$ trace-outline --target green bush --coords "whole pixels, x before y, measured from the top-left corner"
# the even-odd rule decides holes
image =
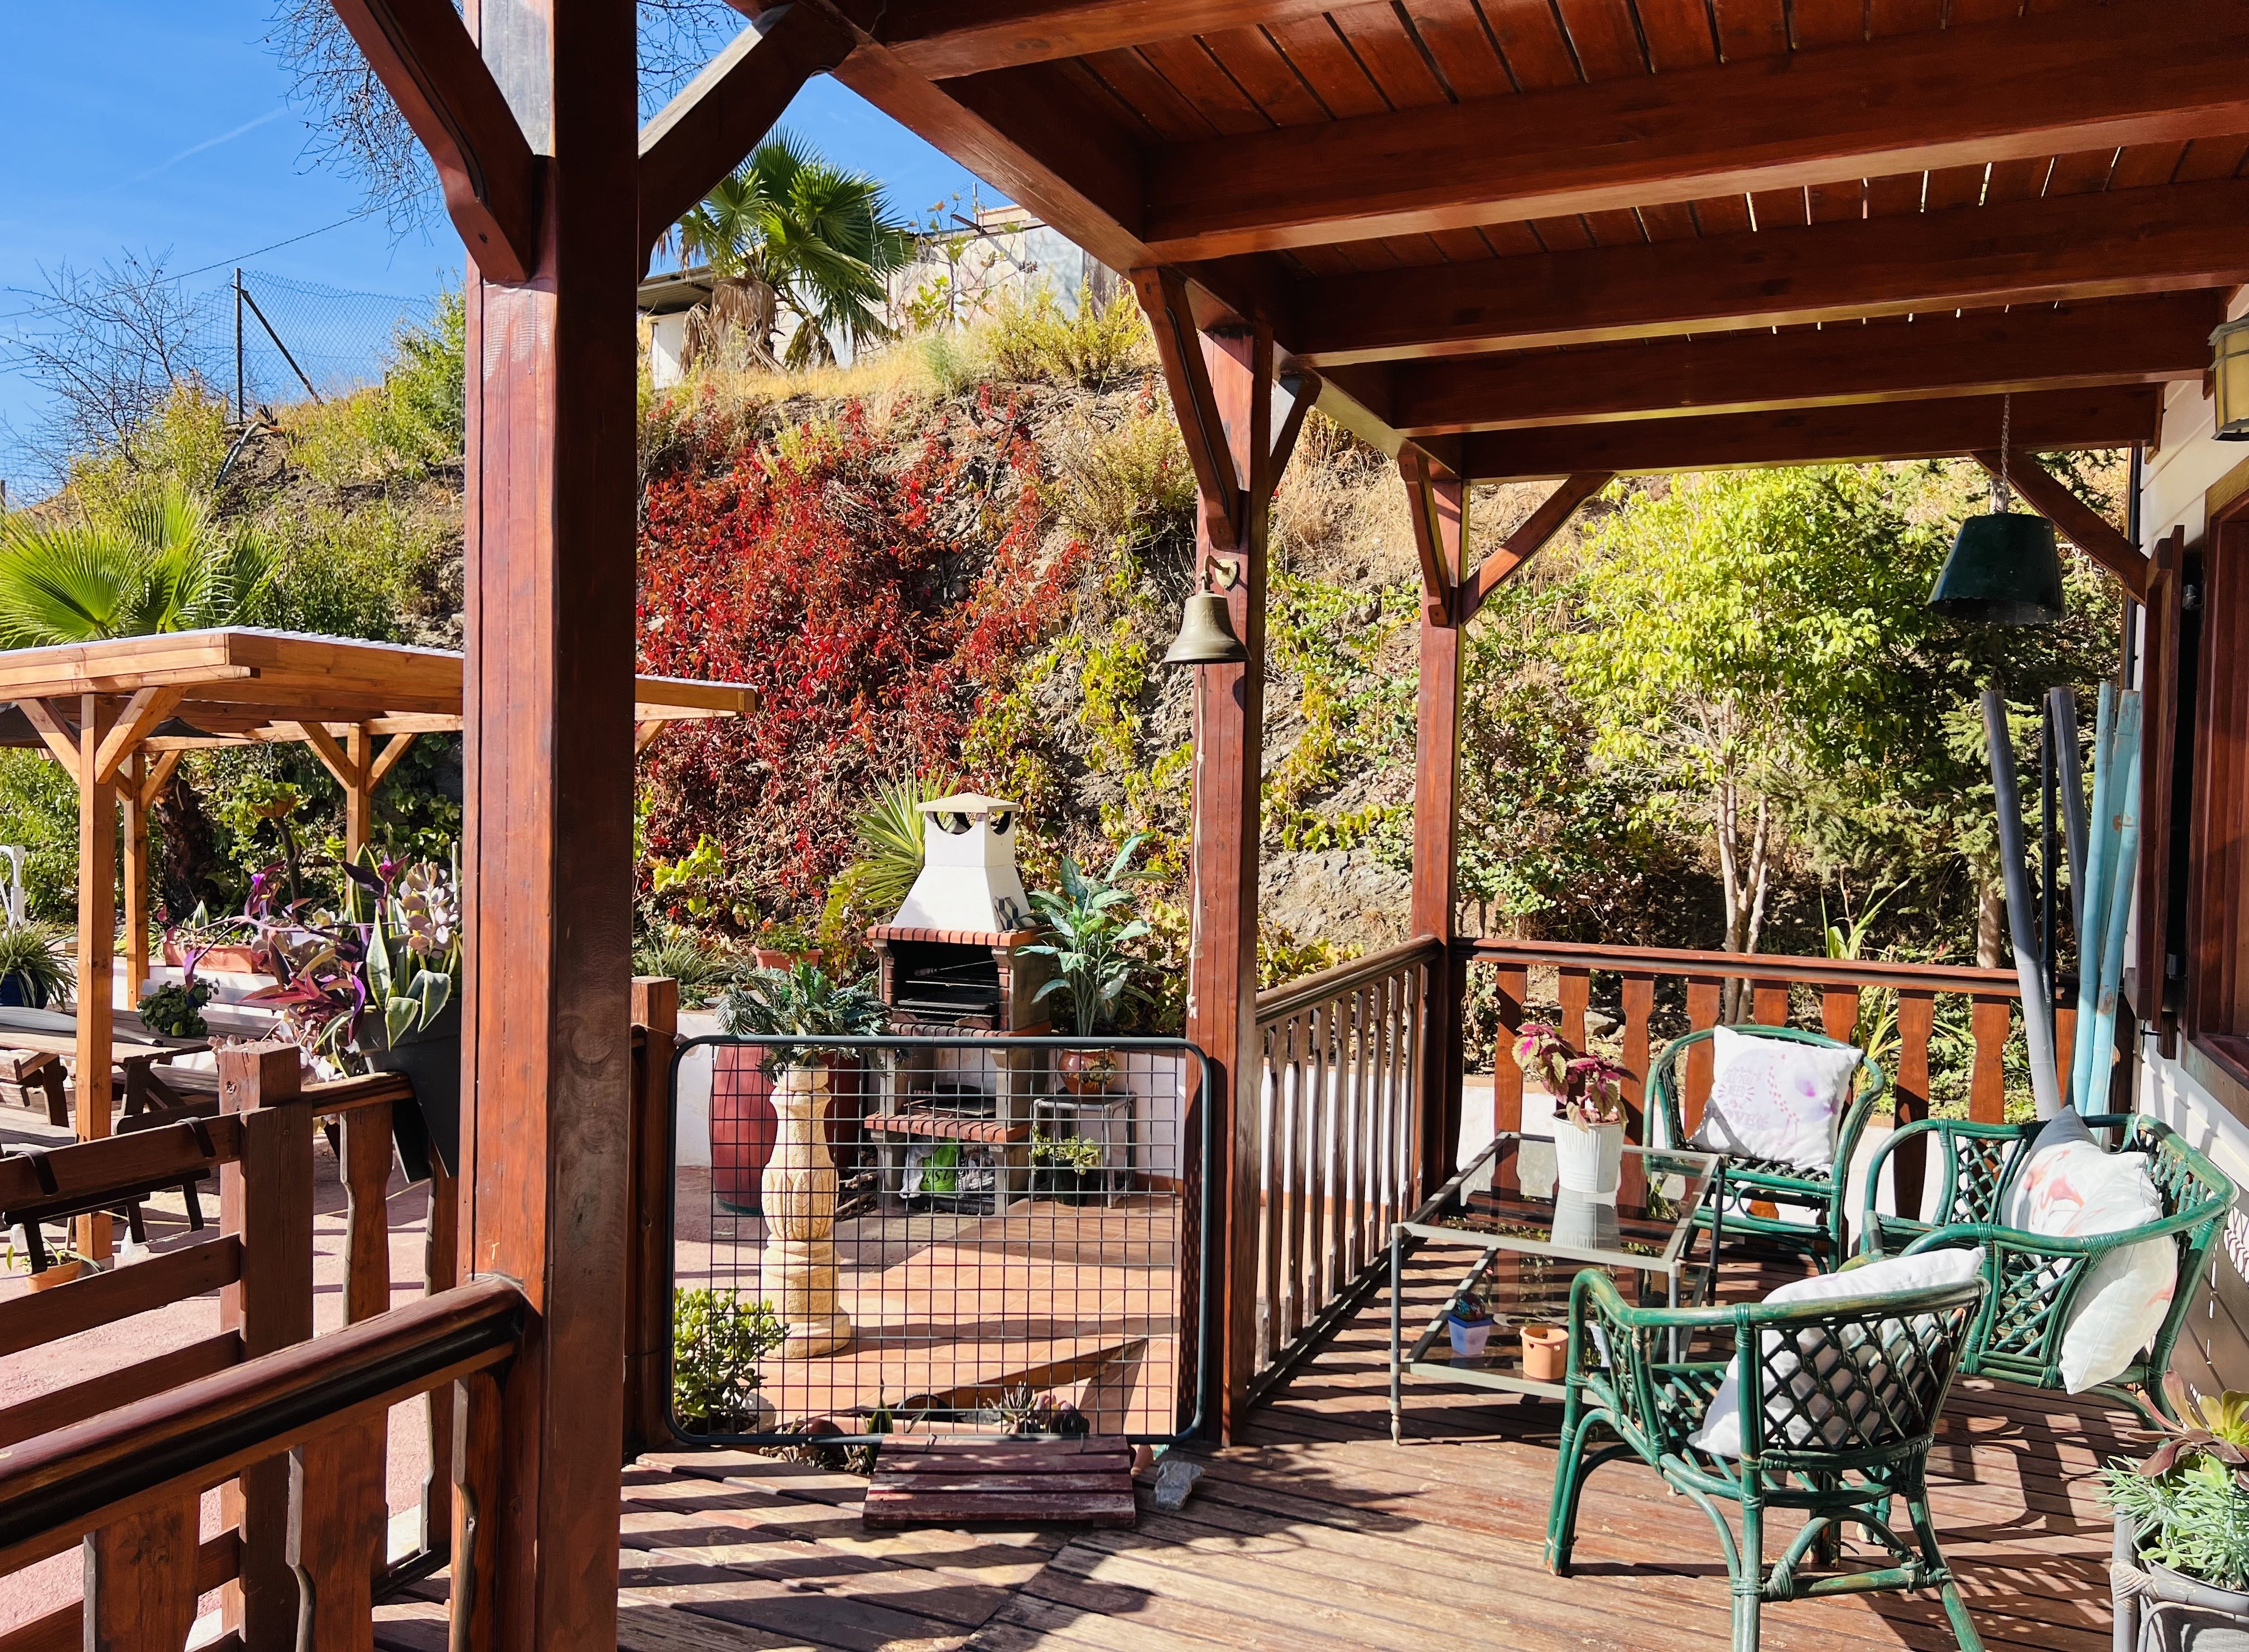
[[[1081,288],[1075,313],[1065,315],[1050,289],[1042,286],[1027,298],[1012,291],[1003,296],[982,332],[984,346],[995,374],[1003,380],[1077,386],[1095,391],[1111,389],[1138,375],[1153,362],[1149,330],[1133,294],[1122,290],[1105,305],[1095,304],[1088,289]]]
[[[368,482],[417,478],[462,456],[464,440],[464,305],[459,294],[444,294],[432,323],[402,328],[381,385],[342,399],[293,410],[290,421],[295,459],[315,480],[332,487]]]
[[[1167,408],[1137,411],[1116,425],[1095,431],[1072,453],[1058,512],[1063,529],[1090,544],[1141,545],[1193,536],[1197,486],[1182,439]]]
[[[360,502],[349,509],[318,504],[272,513],[265,539],[276,556],[270,588],[256,617],[258,623],[285,630],[389,642],[414,641],[416,620],[432,623],[450,607],[441,588],[442,564],[452,547],[448,530],[440,523],[383,498]]]
[[[74,783],[41,753],[28,750],[0,750],[0,842],[23,847],[27,852],[24,876],[28,915],[68,923],[75,920],[78,851],[78,804]]]
[[[684,1424],[702,1426],[696,1432],[721,1433],[739,1431],[751,1413],[751,1397],[759,1385],[758,1361],[782,1344],[786,1334],[766,1301],[746,1304],[737,1292],[694,1289],[676,1292],[672,1394],[674,1412]]]

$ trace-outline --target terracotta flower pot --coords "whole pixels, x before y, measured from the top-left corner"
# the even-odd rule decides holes
[[[1114,1052],[1104,1049],[1064,1049],[1056,1053],[1055,1063],[1057,1083],[1068,1093],[1078,1095],[1105,1094],[1118,1073]]]
[[[1520,1336],[1524,1378],[1532,1381],[1557,1383],[1564,1381],[1567,1370],[1568,1332],[1565,1326],[1548,1325],[1530,1325],[1522,1327]]]
[[[29,1288],[35,1292],[58,1287],[78,1279],[84,1273],[86,1265],[83,1260],[71,1259],[52,1263],[45,1270],[29,1276]]]
[[[266,976],[272,973],[263,952],[259,948],[238,944],[212,946],[202,951],[198,963],[198,971]],[[185,968],[186,952],[176,942],[167,941],[162,947],[163,962],[170,967]]]

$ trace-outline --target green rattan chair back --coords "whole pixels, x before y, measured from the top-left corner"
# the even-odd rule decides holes
[[[1880,1066],[1862,1055],[1854,1091],[1838,1119],[1833,1168],[1825,1172],[1727,1155],[1726,1177],[1730,1203],[1723,1221],[1728,1237],[1754,1236],[1812,1251],[1826,1267],[1834,1267],[1849,1251],[1844,1192],[1849,1166],[1869,1119],[1888,1086]],[[1648,1090],[1651,1126],[1659,1123],[1667,1143],[1683,1146],[1689,1134],[1684,1122],[1685,1065],[1688,1052],[1715,1038],[1714,1027],[1689,1033],[1668,1045],[1651,1068]],[[1789,1027],[1743,1023],[1729,1030],[1744,1036],[1837,1050],[1853,1047],[1816,1032]],[[1745,1208],[1750,1199],[1768,1200],[1802,1214],[1760,1216]],[[1709,1226],[1708,1212],[1698,1217],[1699,1225]]]

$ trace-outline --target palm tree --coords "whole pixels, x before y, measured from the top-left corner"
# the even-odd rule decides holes
[[[880,309],[887,297],[886,277],[911,262],[916,242],[911,226],[891,217],[879,184],[864,175],[836,168],[787,134],[770,136],[678,224],[683,255],[707,262],[719,281],[710,309],[713,323],[739,328],[753,355],[765,365],[798,367],[835,360],[831,334],[856,346],[894,334]],[[800,319],[787,346],[785,363],[776,360],[772,346],[783,305]]]
[[[262,600],[273,575],[272,557],[246,529],[228,532],[214,522],[207,504],[174,483],[165,483],[85,523],[41,527],[19,516],[0,523],[0,647],[18,648],[93,641],[242,623]]]

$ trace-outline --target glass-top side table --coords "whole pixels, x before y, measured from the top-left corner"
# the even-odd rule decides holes
[[[1578,1194],[1558,1187],[1553,1144],[1548,1138],[1508,1134],[1499,1136],[1391,1233],[1391,1415],[1393,1442],[1402,1437],[1403,1380],[1406,1374],[1559,1399],[1565,1388],[1524,1374],[1520,1333],[1526,1325],[1566,1326],[1571,1287],[1578,1268],[1588,1265],[1638,1272],[1646,1300],[1655,1276],[1662,1276],[1666,1304],[1677,1306],[1696,1212],[1707,1201],[1715,1217],[1722,1209],[1722,1162],[1715,1155],[1627,1146],[1619,1189],[1608,1195]],[[1405,1340],[1402,1272],[1405,1258],[1427,1244],[1474,1251],[1446,1302],[1409,1348]],[[1473,1355],[1455,1351],[1446,1322],[1448,1310],[1480,1287],[1494,1298],[1497,1314],[1484,1349]],[[1721,1235],[1713,1224],[1709,1255],[1716,1256]]]

